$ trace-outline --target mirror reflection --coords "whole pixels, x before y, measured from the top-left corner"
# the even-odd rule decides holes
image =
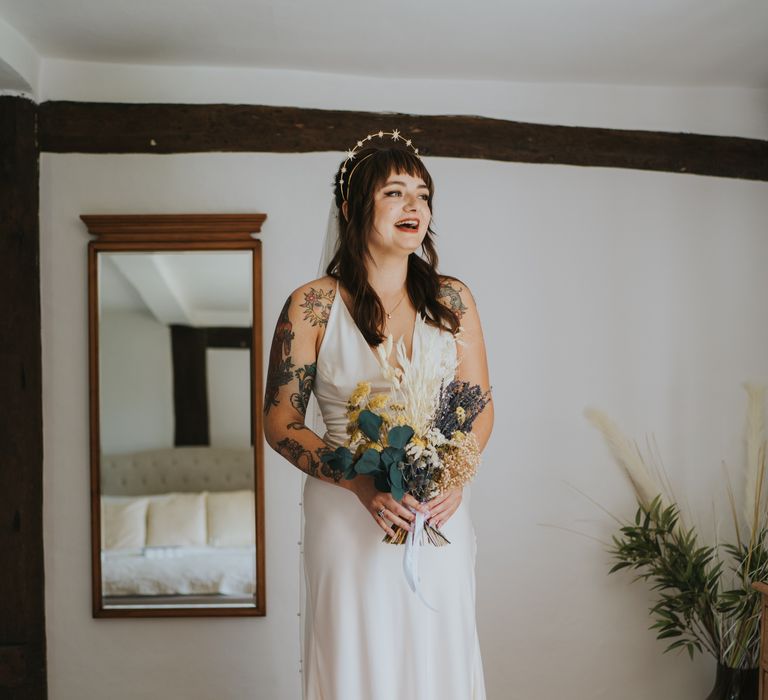
[[[256,544],[252,399],[253,280],[251,250],[196,251],[98,252],[98,301],[101,583],[104,608],[253,607],[256,590]]]

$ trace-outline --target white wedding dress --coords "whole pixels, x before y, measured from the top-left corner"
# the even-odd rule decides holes
[[[485,700],[484,678],[475,620],[475,563],[476,541],[466,493],[460,507],[441,529],[452,544],[442,547],[420,546],[419,570],[424,598],[437,612],[428,609],[408,587],[403,572],[403,546],[382,543],[383,532],[352,492],[309,476],[304,485],[304,566],[306,590],[303,678],[304,700]],[[346,400],[359,381],[371,381],[373,393],[389,389],[373,353],[336,289],[318,359],[313,390],[327,429],[324,439],[335,447],[346,441]],[[413,334],[412,353],[418,353],[424,344],[422,334],[435,333],[455,347],[454,336],[418,320]]]

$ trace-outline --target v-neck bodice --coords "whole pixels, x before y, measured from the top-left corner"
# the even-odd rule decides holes
[[[376,356],[376,350],[371,348],[355,323],[340,294],[337,281],[336,293],[331,306],[322,342],[317,355],[315,379],[313,389],[327,429],[325,439],[336,447],[347,439],[346,427],[347,421],[345,413],[348,398],[359,382],[369,381],[373,393],[389,392],[390,388],[389,382],[384,378]],[[411,360],[416,359],[421,351],[426,336],[433,333],[442,335],[455,346],[455,342],[450,333],[426,324],[417,311],[411,345]],[[395,357],[390,357],[390,362],[396,362]]]
[[[339,289],[338,280],[337,282],[335,298],[338,298],[338,304],[341,308],[340,313],[346,316],[346,320],[351,327],[356,331],[359,338],[371,352],[371,356],[378,368],[378,363],[377,350],[369,345],[366,340],[341,296]],[[418,340],[418,335],[417,330],[420,319],[417,311],[411,336],[411,353],[408,360],[412,362],[415,352],[415,346]],[[393,358],[390,358],[390,363],[394,368],[400,365],[391,363]]]

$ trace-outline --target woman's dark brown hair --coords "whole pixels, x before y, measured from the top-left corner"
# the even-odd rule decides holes
[[[435,185],[423,162],[414,154],[404,148],[367,146],[356,152],[354,160],[347,163],[347,171],[344,175],[344,187],[348,203],[348,221],[340,211],[344,200],[339,184],[342,164],[337,171],[334,183],[335,202],[339,210],[339,247],[326,269],[327,274],[339,279],[352,296],[352,316],[369,345],[376,346],[385,339],[383,334],[385,310],[378,296],[368,282],[365,260],[371,259],[368,243],[368,234],[373,229],[374,209],[374,194],[386,181],[392,172],[421,178],[429,189],[428,203],[431,211]],[[457,315],[439,301],[440,277],[437,271],[438,255],[433,240],[435,233],[430,222],[422,245],[423,257],[414,252],[409,255],[406,283],[407,293],[416,310],[428,324],[457,333],[459,326]],[[355,168],[353,178],[349,181],[349,171]]]

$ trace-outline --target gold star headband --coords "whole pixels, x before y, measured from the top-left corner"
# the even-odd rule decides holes
[[[419,149],[413,146],[411,139],[406,139],[400,134],[399,130],[396,129],[391,132],[380,131],[372,134],[368,134],[366,138],[358,141],[355,147],[347,151],[347,157],[342,166],[340,172],[341,174],[338,181],[343,201],[347,201],[351,179],[356,168],[364,161],[373,154],[366,156],[357,162],[352,168],[347,178],[346,189],[346,193],[344,187],[344,177],[347,172],[349,163],[355,159],[358,149],[363,148],[368,141],[375,137],[383,138],[385,136],[391,136],[392,140],[397,141],[402,140],[407,147],[411,148],[414,154],[418,158],[422,158],[419,154]]]

